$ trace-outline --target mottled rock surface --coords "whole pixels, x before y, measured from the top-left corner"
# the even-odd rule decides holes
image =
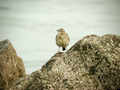
[[[18,56],[17,55],[15,50],[12,45],[9,41],[10,40],[3,40],[5,41],[0,41],[0,90],[8,90],[8,88],[10,88],[12,86],[13,82],[14,82],[21,77],[25,76],[25,70],[24,65],[22,59]]]
[[[107,35],[101,36],[91,35],[85,37],[79,41],[66,52],[64,53],[57,53],[39,70],[34,72],[30,75],[20,79],[20,80],[17,81],[11,89],[12,90],[116,90],[120,88],[120,36],[114,35]]]

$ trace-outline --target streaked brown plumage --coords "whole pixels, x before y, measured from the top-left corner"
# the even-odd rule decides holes
[[[69,44],[70,40],[68,35],[63,28],[61,28],[57,30],[58,34],[56,36],[56,43],[60,49],[61,46],[63,51],[66,50],[66,48]]]

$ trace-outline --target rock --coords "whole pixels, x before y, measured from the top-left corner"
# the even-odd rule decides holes
[[[102,36],[90,35],[83,38],[83,39],[79,41],[66,52],[64,53],[56,53],[41,69],[34,72],[30,75],[24,78],[20,78],[14,85],[15,86],[11,87],[11,90],[116,90],[120,89],[120,36],[114,35],[106,35]]]
[[[18,56],[17,55],[15,50],[9,40],[3,40],[5,41],[0,41],[0,90],[8,90],[12,85],[15,81],[21,77],[25,76],[25,70],[24,65],[22,59]]]

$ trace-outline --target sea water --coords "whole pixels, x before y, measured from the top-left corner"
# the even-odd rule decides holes
[[[60,28],[64,28],[68,33],[70,37],[70,44],[68,48],[69,49],[76,42],[84,37],[84,36],[92,34],[101,35],[99,36],[106,34],[120,34],[120,0],[0,0],[0,40],[9,39],[12,43],[16,50],[18,55],[19,56],[23,59],[27,73],[30,73],[36,70],[41,68],[41,66],[45,64],[58,50],[58,48],[56,45],[55,40],[56,34],[56,30]]]

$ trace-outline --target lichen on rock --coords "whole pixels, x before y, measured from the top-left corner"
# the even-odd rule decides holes
[[[9,40],[3,40],[5,41],[0,41],[0,90],[7,90],[12,86],[15,81],[21,77],[24,77],[25,75],[25,70],[24,65],[22,59],[18,56],[17,55],[15,50]]]
[[[120,36],[116,35],[112,35],[106,34],[108,35],[101,36],[93,35],[89,35],[85,37],[76,43],[67,51],[63,53],[61,52],[57,53],[44,65],[43,65],[41,69],[34,72],[26,77],[21,78],[9,89],[12,90],[116,90],[120,88]]]

